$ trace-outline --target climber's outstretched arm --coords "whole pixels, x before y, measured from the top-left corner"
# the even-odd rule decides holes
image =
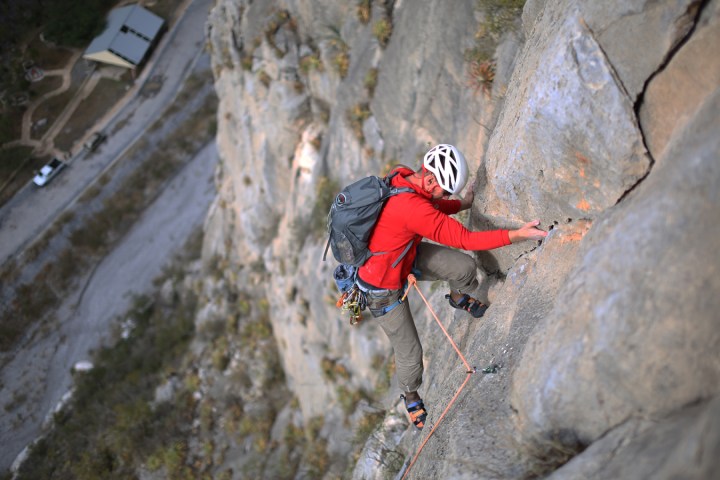
[[[515,243],[526,240],[541,240],[546,237],[548,233],[535,227],[537,227],[540,223],[538,219],[525,224],[517,230],[509,230],[509,238],[511,243]]]

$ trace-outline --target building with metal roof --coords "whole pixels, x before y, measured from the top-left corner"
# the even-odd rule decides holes
[[[133,4],[112,10],[108,17],[106,29],[92,41],[82,56],[89,60],[111,64],[133,69],[137,68],[144,61],[165,27],[165,23],[163,19],[137,4]]]

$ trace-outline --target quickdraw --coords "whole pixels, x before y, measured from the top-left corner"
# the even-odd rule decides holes
[[[337,307],[341,308],[343,312],[347,312],[349,315],[349,321],[350,325],[356,325],[362,321],[362,311],[367,308],[367,298],[364,292],[359,289],[357,285],[353,285],[350,289],[344,292],[339,299],[336,304]]]

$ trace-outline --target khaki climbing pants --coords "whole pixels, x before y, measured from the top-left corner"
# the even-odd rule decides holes
[[[398,383],[405,392],[416,392],[422,383],[423,367],[422,359],[423,351],[410,309],[409,298],[387,313],[377,317],[378,322],[389,338],[394,350]],[[414,270],[420,271],[416,276],[418,281],[428,281],[443,280],[448,281],[450,288],[468,294],[478,287],[475,262],[472,257],[462,252],[445,246],[422,242],[418,247]],[[403,290],[367,290],[368,306],[371,310],[381,308],[393,302],[402,296]]]

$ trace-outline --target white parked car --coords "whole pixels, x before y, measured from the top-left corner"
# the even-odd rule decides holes
[[[54,157],[49,163],[42,167],[32,180],[38,186],[44,186],[66,166],[64,162]]]

